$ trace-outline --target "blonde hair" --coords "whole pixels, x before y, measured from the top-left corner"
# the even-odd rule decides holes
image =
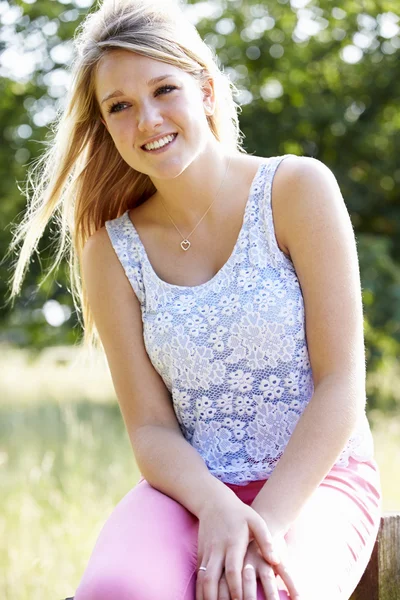
[[[110,135],[100,119],[101,115],[94,89],[94,75],[100,59],[107,53],[122,48],[176,66],[191,74],[202,84],[210,74],[214,80],[216,103],[214,114],[207,116],[210,129],[217,140],[231,151],[244,152],[238,120],[238,106],[232,97],[236,87],[220,69],[213,51],[207,46],[174,0],[102,0],[96,12],[89,13],[76,31],[75,40],[76,53],[71,68],[72,74],[71,83],[64,107],[58,114],[51,127],[53,134],[51,141],[46,141],[47,149],[31,167],[27,177],[25,191],[28,206],[21,223],[16,227],[10,251],[23,241],[11,283],[11,299],[18,295],[30,258],[51,218],[55,219],[60,232],[58,248],[55,259],[45,278],[58,266],[64,255],[67,255],[73,301],[84,330],[84,346],[89,349],[101,345],[90,310],[80,272],[82,250],[87,239],[107,221],[116,218],[128,209],[140,205],[156,191],[149,177],[133,169],[120,156]]]

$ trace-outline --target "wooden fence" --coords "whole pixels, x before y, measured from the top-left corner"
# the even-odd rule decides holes
[[[394,513],[392,514],[386,514],[382,517],[379,531],[376,543],[368,566],[361,580],[351,598],[351,600],[400,600],[400,514]]]

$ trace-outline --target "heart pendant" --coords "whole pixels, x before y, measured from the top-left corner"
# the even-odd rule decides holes
[[[190,244],[189,240],[183,240],[180,245],[183,250],[186,251],[190,248],[191,242]]]

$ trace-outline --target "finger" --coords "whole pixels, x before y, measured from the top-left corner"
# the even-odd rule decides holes
[[[268,561],[272,565],[280,564],[280,559],[278,554],[275,549],[272,536],[265,521],[259,515],[255,514],[250,524],[250,526],[255,537],[255,540],[259,547],[263,558]]]
[[[221,578],[219,583],[218,600],[229,600],[231,599],[227,582],[224,573]]]
[[[207,569],[207,566],[209,562],[209,558],[202,552],[198,552],[197,559],[197,572],[196,587],[196,591],[195,600],[204,600],[203,593],[203,586],[202,581],[206,570],[200,569],[200,567]]]
[[[259,569],[259,577],[261,581],[263,588],[266,600],[279,600],[279,593],[277,585],[276,578],[274,570],[271,565],[267,564]]]
[[[196,588],[195,599],[198,600],[204,600],[203,595],[202,579],[204,575],[205,571],[201,570],[199,570],[199,565],[197,569]],[[204,560],[200,566],[206,566]]]
[[[294,581],[293,577],[288,568],[284,563],[282,563],[274,567],[276,573],[280,576],[287,588],[291,600],[299,600],[301,596],[300,591]]]
[[[224,562],[223,564],[224,557],[222,553],[219,555],[215,554],[211,555],[206,565],[206,571],[202,570],[198,571],[196,585],[196,600],[218,600],[218,588],[220,579],[223,572]]]
[[[242,574],[243,582],[243,600],[254,600],[257,596],[257,580],[255,567],[250,563],[245,563]]]
[[[232,600],[242,600],[242,569],[245,556],[247,549],[247,545],[244,545],[242,549],[237,544],[236,546],[232,546],[227,550],[225,562],[225,575]]]

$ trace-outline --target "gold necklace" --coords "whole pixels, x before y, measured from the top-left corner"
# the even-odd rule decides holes
[[[220,186],[218,190],[215,198],[203,216],[189,235],[185,238],[184,238],[180,244],[182,250],[186,251],[190,248],[191,244],[188,238],[189,238],[204,218],[218,197],[219,194],[227,175],[231,161],[231,157],[230,156],[228,163],[225,173]],[[182,237],[184,237],[168,212],[160,196],[160,200],[167,214],[177,230]]]

